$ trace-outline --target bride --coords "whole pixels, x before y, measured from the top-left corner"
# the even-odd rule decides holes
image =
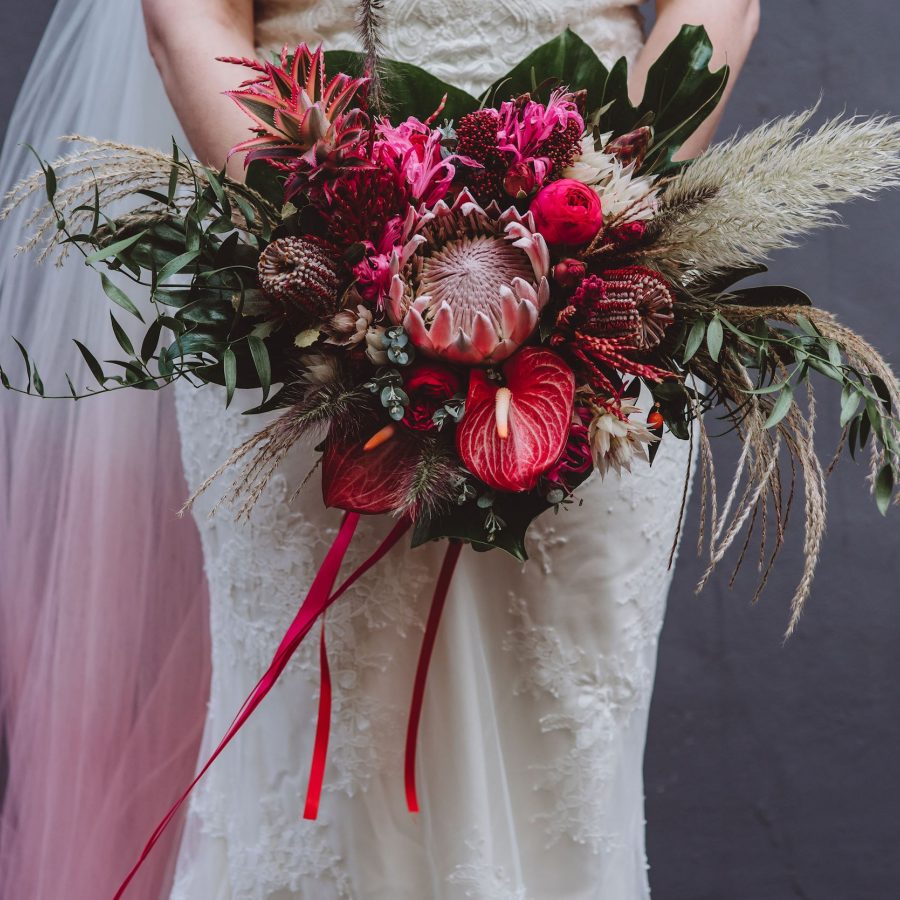
[[[307,642],[256,715],[198,785],[182,832],[159,844],[128,895],[192,900],[436,898],[637,900],[649,896],[644,849],[642,758],[658,640],[671,573],[667,567],[689,464],[687,443],[668,438],[651,467],[588,482],[583,507],[537,521],[531,530],[528,568],[500,555],[464,552],[447,604],[431,671],[420,737],[419,780],[423,812],[411,817],[402,803],[403,728],[438,550],[395,551],[327,614],[334,701],[331,750],[319,818],[300,819],[315,723],[318,674],[316,641]],[[223,396],[213,387],[198,392],[181,382],[174,395],[122,396],[52,408],[4,399],[0,465],[4,489],[0,532],[0,686],[8,773],[0,834],[0,895],[21,898],[110,896],[156,821],[220,738],[266,664],[337,527],[336,513],[324,510],[314,482],[292,496],[309,469],[309,448],[297,447],[246,523],[207,514],[216,497],[197,503],[196,529],[172,516],[185,497],[260,421],[222,412]],[[136,0],[61,0],[16,109],[3,159],[4,186],[29,165],[13,142],[44,142],[72,131],[164,147],[180,121],[195,155],[218,167],[249,123],[220,93],[235,86],[235,70],[213,60],[303,42],[355,47],[352,0],[142,0],[148,43],[171,105],[167,104],[149,63]],[[757,28],[757,0],[657,0],[655,24],[645,44],[637,5],[623,0],[455,0],[387,0],[381,13],[386,56],[413,62],[476,94],[535,47],[570,26],[606,61],[628,56],[636,95],[654,58],[685,22],[705,24],[721,61],[739,70]],[[100,344],[95,305],[77,302],[95,287],[76,266],[37,272],[7,259],[25,224],[17,214],[3,227],[0,331],[62,358],[63,336],[78,334]],[[360,533],[360,559],[372,549],[386,526],[373,520]],[[692,139],[684,154],[698,153],[713,135],[715,115]],[[242,160],[231,158],[228,171],[240,178]]]

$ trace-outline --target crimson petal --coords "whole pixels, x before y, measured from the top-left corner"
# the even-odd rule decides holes
[[[322,467],[323,498],[326,506],[364,514],[377,514],[391,512],[402,506],[415,471],[419,451],[415,441],[404,428],[397,426],[394,436],[371,451],[363,451],[363,445],[371,435],[365,434],[357,439],[338,438],[330,434],[323,456]]]

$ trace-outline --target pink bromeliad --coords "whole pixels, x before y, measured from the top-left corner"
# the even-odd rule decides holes
[[[298,157],[307,156],[310,163],[314,161],[318,144],[330,149],[358,138],[365,117],[360,109],[346,110],[367,79],[340,74],[326,81],[322,46],[313,51],[303,42],[290,54],[285,46],[281,51],[280,65],[243,58],[223,57],[219,60],[250,68],[259,74],[244,82],[238,90],[226,92],[254,122],[254,137],[237,145],[230,153],[247,152],[247,164],[260,158],[274,163],[295,163]]]

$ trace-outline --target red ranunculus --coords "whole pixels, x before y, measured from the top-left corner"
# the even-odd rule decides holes
[[[582,183],[573,179],[561,179],[544,186],[536,195],[530,207],[538,231],[549,245],[578,245],[586,243],[596,236],[603,223],[603,214],[600,200],[596,192]]]
[[[555,281],[562,287],[569,290],[573,290],[578,287],[586,276],[587,272],[585,263],[575,259],[567,258],[562,260],[553,267],[552,274]]]
[[[404,389],[410,398],[402,424],[415,431],[428,431],[437,427],[433,419],[434,413],[442,407],[444,403],[463,390],[460,376],[451,368],[431,362],[417,362],[404,373]]]

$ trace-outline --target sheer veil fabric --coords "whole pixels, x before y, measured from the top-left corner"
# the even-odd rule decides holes
[[[175,516],[187,493],[181,466],[172,392],[128,392],[78,401],[44,401],[0,392],[0,682],[2,813],[0,824],[0,897],[21,900],[56,897],[89,900],[111,896],[146,839],[148,830],[190,776],[195,766],[208,688],[207,600],[199,542],[193,523]],[[29,142],[47,159],[67,151],[58,136],[76,133],[166,148],[179,129],[147,51],[139,0],[59,0],[12,116],[0,163],[0,191],[37,169],[35,159],[22,143]],[[106,358],[115,355],[108,339],[109,324],[95,277],[74,253],[61,269],[13,254],[25,235],[26,208],[0,225],[0,359],[11,376],[24,383],[11,333],[28,346],[45,377],[48,393],[66,393],[62,371],[67,369],[79,389],[93,382],[70,339],[75,336]],[[158,898],[169,890],[178,838],[176,827],[134,885],[132,897]]]
[[[406,552],[398,547],[328,612],[326,625],[334,696],[330,753],[318,821],[302,821],[319,686],[318,640],[307,641],[246,729],[219,758],[193,795],[171,900],[334,900],[464,900],[646,900],[642,760],[657,645],[670,579],[667,563],[687,471],[688,445],[669,437],[651,469],[639,462],[631,476],[595,478],[584,489],[584,505],[534,523],[527,568],[500,553],[463,552],[444,614],[431,667],[420,734],[418,782],[423,812],[411,817],[403,805],[403,740],[415,665],[442,549],[437,544]],[[321,508],[317,478],[293,495],[313,464],[312,446],[295,447],[247,523],[207,514],[217,495],[204,496],[196,508],[209,578],[213,673],[203,753],[212,750],[265,665],[336,531],[341,515]],[[625,3],[575,0],[522,4],[504,0],[399,0],[385,4],[385,53],[421,64],[476,93],[536,46],[570,25],[608,60],[638,52],[642,38],[637,9]],[[186,479],[195,486],[259,423],[222,413],[222,392],[178,386],[176,393]],[[304,40],[351,48],[354,43],[350,4],[273,0],[257,5],[259,44]],[[364,558],[392,523],[371,519],[364,521],[351,549],[348,571]],[[238,398],[237,410],[254,404],[253,395]]]
[[[641,763],[658,638],[670,579],[666,566],[687,466],[687,445],[669,439],[651,470],[638,464],[634,476],[589,483],[584,506],[536,523],[527,570],[504,557],[464,552],[435,651],[421,732],[419,781],[423,812],[412,818],[402,804],[402,739],[416,659],[440,547],[391,554],[368,581],[330,610],[327,623],[334,690],[332,749],[319,821],[300,820],[314,727],[318,671],[311,641],[243,732],[207,774],[191,804],[171,900],[327,900],[331,898],[646,899]],[[292,489],[309,471],[311,448],[298,446],[247,524],[204,516],[215,495],[196,509],[199,531],[173,515],[192,486],[216,467],[244,434],[263,423],[223,414],[221,393],[178,388],[175,393],[130,393],[72,403],[0,396],[0,693],[5,761],[0,832],[0,897],[110,897],[154,824],[191,777],[205,711],[202,754],[218,741],[266,663],[337,526],[338,516],[323,510],[314,479],[294,498]],[[180,131],[147,52],[138,0],[60,0],[11,122],[0,170],[3,190],[34,167],[20,140],[53,157],[58,135],[76,132],[164,148]],[[385,8],[387,54],[416,62],[473,92],[568,24],[608,59],[638,51],[642,34],[636,8],[618,0],[459,0],[391,0]],[[110,344],[95,280],[74,257],[61,269],[12,258],[28,214],[18,213],[0,227],[0,335],[16,334],[47,370],[77,372],[76,385],[90,383],[67,339],[73,335],[103,352]],[[351,3],[341,0],[271,0],[257,4],[260,46],[304,39],[352,48]],[[173,828],[134,882],[129,897],[169,896],[179,835]],[[365,555],[390,523],[367,520],[353,553]],[[0,347],[9,371],[14,347]],[[210,634],[213,672],[208,707]]]

